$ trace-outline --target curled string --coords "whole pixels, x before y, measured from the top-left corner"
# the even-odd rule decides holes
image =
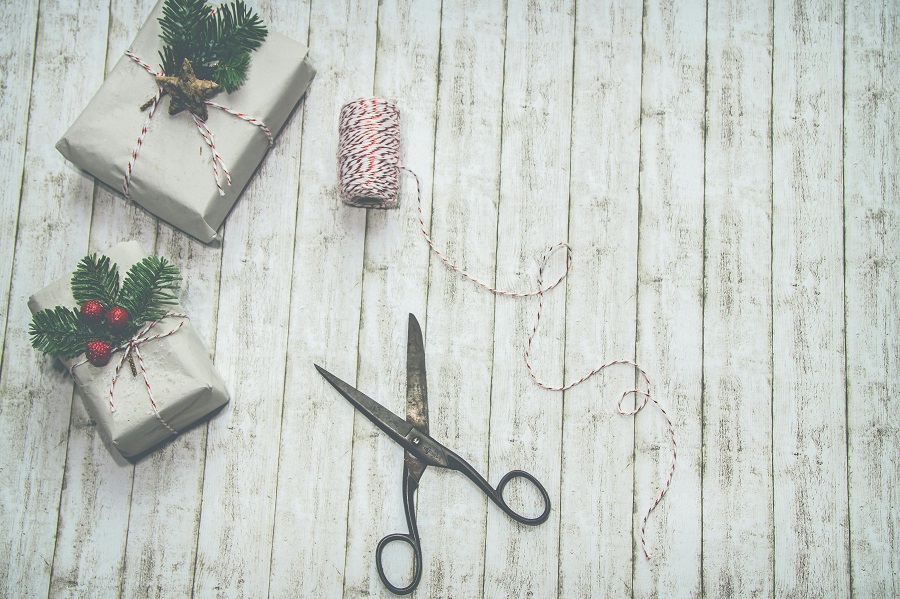
[[[162,418],[154,397],[141,352],[140,347],[143,343],[157,340],[176,333],[184,324],[184,320],[180,321],[178,325],[167,332],[160,333],[153,335],[147,335],[155,326],[167,317],[188,318],[185,313],[168,313],[150,323],[133,335],[130,340],[114,349],[111,353],[122,353],[113,373],[108,392],[108,404],[111,412],[116,412],[116,407],[114,401],[114,389],[122,368],[125,363],[132,355],[138,359],[141,373],[152,409],[155,416],[164,427],[174,434],[179,433]],[[74,377],[74,369],[89,362],[87,358],[71,366],[69,370]]]
[[[547,390],[563,392],[580,384],[609,367],[620,364],[631,366],[639,373],[645,384],[645,390],[638,388],[625,390],[617,402],[617,410],[621,416],[635,416],[651,402],[659,411],[665,420],[672,446],[671,462],[667,475],[658,492],[645,511],[641,521],[640,532],[641,549],[646,560],[650,558],[645,538],[646,525],[650,515],[662,500],[670,487],[674,474],[677,458],[677,443],[674,425],[664,406],[651,395],[651,383],[646,371],[635,362],[628,359],[620,359],[601,364],[578,378],[560,386],[555,386],[547,383],[537,375],[531,361],[531,351],[533,340],[537,332],[543,307],[543,291],[538,293],[538,306],[534,323],[528,337],[524,357],[528,374],[537,385]],[[538,273],[537,282],[540,289],[546,266],[550,256],[549,252],[542,257]],[[630,395],[634,398],[633,409],[624,408],[624,402]]]
[[[232,185],[230,173],[216,148],[213,133],[205,123],[192,113],[192,117],[198,132],[210,149],[213,157],[212,166],[215,185],[220,196],[224,196],[225,192],[220,182],[219,167],[224,172],[228,186]],[[133,171],[141,147],[148,130],[149,125],[163,94],[163,89],[158,87],[155,96],[144,106],[149,106],[149,112],[130,156],[123,181],[123,195],[130,198],[129,190]],[[274,139],[270,129],[259,119],[224,106],[205,98],[204,103],[209,106],[223,111],[253,125],[261,130],[267,138],[270,148],[274,143]],[[164,76],[164,73],[157,71],[130,51],[125,51],[126,56],[143,68],[153,77]]]
[[[677,459],[677,442],[673,423],[664,406],[651,395],[650,381],[645,371],[634,361],[627,359],[614,360],[600,365],[579,378],[561,386],[550,385],[538,377],[532,363],[531,349],[542,315],[544,293],[558,286],[568,275],[572,262],[572,249],[566,242],[559,242],[547,248],[540,261],[537,279],[537,289],[529,291],[516,291],[497,288],[462,269],[436,246],[428,231],[423,214],[420,182],[416,173],[400,163],[400,128],[399,111],[394,103],[378,98],[363,98],[347,104],[341,109],[339,129],[339,189],[344,202],[356,206],[380,208],[396,207],[399,200],[399,173],[401,169],[412,175],[416,182],[417,213],[422,235],[433,253],[448,267],[489,292],[499,295],[524,298],[538,296],[538,305],[533,325],[528,337],[524,357],[528,374],[537,385],[548,390],[562,392],[582,383],[613,365],[628,365],[635,369],[644,381],[645,389],[636,388],[624,391],[616,405],[622,416],[636,416],[648,403],[652,403],[664,417],[672,445],[671,465],[660,489],[646,510],[641,521],[640,534],[641,548],[646,559],[650,558],[645,538],[647,520],[670,488]],[[545,270],[550,259],[556,252],[564,249],[566,254],[565,268],[560,276],[551,284],[544,286],[543,281]],[[634,397],[634,409],[626,409],[623,402],[630,396]]]

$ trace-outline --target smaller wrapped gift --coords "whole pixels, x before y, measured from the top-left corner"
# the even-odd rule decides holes
[[[270,31],[241,0],[215,7],[206,4],[206,0],[166,0],[155,7],[125,55],[121,57],[88,105],[55,146],[67,159],[159,217],[206,243],[218,239],[217,231],[316,74],[304,45]]]
[[[33,318],[30,331],[33,346],[59,358],[71,372],[88,412],[103,434],[126,457],[137,456],[183,430],[229,401],[228,393],[203,344],[173,294],[181,279],[177,268],[163,258],[147,256],[135,241],[115,245],[102,256],[88,255],[78,265],[72,277],[60,279],[32,296],[29,305]]]

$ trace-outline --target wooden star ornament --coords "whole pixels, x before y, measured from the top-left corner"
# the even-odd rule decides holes
[[[220,86],[213,81],[198,79],[189,60],[185,58],[180,71],[177,76],[160,76],[155,78],[157,83],[170,96],[169,115],[175,115],[183,110],[187,110],[205,122],[209,116],[205,100],[211,98],[220,91]]]

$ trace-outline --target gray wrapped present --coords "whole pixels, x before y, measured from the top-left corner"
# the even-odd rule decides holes
[[[304,45],[270,31],[261,46],[253,52],[245,83],[233,93],[221,93],[210,100],[208,120],[200,121],[187,110],[173,115],[168,112],[173,95],[163,94],[157,105],[147,101],[158,97],[159,56],[161,47],[159,18],[164,4],[159,2],[139,32],[127,54],[120,59],[88,105],[58,142],[56,148],[69,160],[113,188],[124,193],[152,213],[202,241],[215,241],[219,228],[272,143],[308,87],[315,73]],[[164,73],[174,77],[180,73]]]
[[[133,373],[129,361],[129,348],[120,349],[112,354],[105,365],[97,366],[87,361],[84,353],[62,362],[70,369],[88,413],[97,424],[100,431],[125,457],[135,457],[180,432],[228,402],[229,397],[222,380],[215,368],[205,347],[179,304],[167,305],[167,313],[172,314],[159,320],[142,324],[129,342],[135,345],[130,352],[130,358],[137,364]],[[72,293],[69,277],[63,277],[29,298],[28,306],[33,314],[60,306],[73,307],[77,305]],[[147,256],[135,241],[116,245],[105,253],[118,268],[120,278],[134,265]]]

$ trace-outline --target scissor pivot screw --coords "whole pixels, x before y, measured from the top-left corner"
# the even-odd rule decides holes
[[[420,438],[416,437],[415,436],[412,440],[413,443],[417,445],[420,444]]]

